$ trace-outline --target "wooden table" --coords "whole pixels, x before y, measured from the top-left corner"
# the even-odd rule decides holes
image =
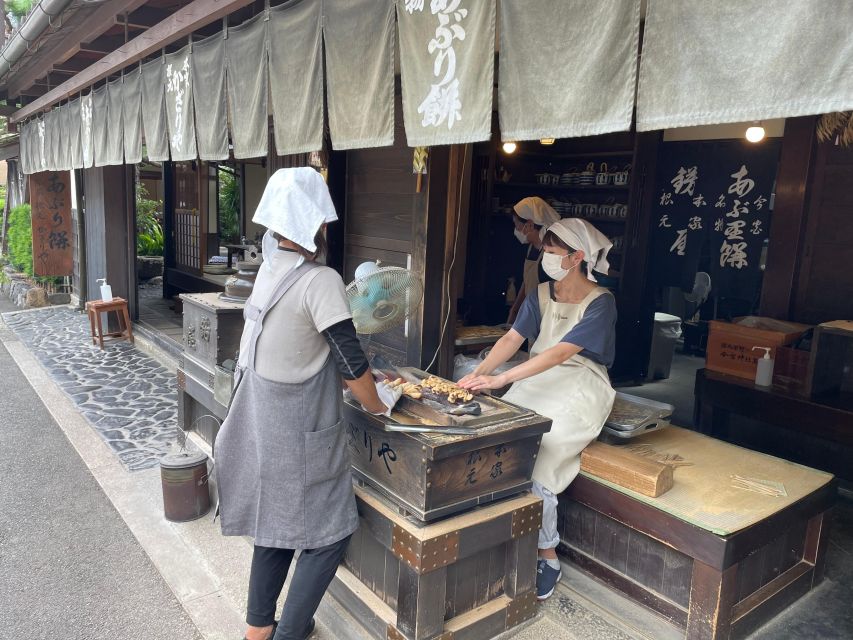
[[[822,581],[829,509],[835,501],[836,491],[834,480],[797,502],[750,527],[727,536],[718,536],[582,474],[560,498],[562,518],[560,553],[572,563],[684,629],[689,640],[739,638],[748,635]]]
[[[853,480],[853,467],[850,463],[850,456],[853,451],[853,412],[788,394],[776,388],[764,388],[754,385],[751,381],[702,369],[696,373],[694,422],[702,433],[826,470],[848,480]],[[743,423],[743,418],[762,422],[762,430]],[[782,450],[786,436],[790,443]]]

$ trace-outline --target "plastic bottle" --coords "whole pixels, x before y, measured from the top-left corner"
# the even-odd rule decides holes
[[[772,386],[774,364],[774,360],[770,358],[770,354],[771,348],[767,347],[762,347],[754,346],[752,350],[764,350],[765,352],[764,356],[757,360],[757,367],[756,371],[755,384],[759,386],[768,387]]]
[[[106,278],[102,278],[95,281],[100,284],[101,300],[106,301],[112,301],[113,297],[111,286],[107,283]]]

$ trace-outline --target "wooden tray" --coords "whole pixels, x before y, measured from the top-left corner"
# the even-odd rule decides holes
[[[403,395],[398,403],[397,408],[415,416],[423,418],[441,426],[482,427],[493,425],[498,422],[533,415],[532,411],[487,395],[475,396],[475,401],[481,405],[482,412],[479,416],[465,415],[456,416],[433,408],[418,400]],[[399,370],[407,375],[414,382],[415,377],[419,381],[427,378],[430,374],[414,368],[404,368]]]

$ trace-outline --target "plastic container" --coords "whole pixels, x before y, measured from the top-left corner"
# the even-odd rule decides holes
[[[672,362],[677,343],[682,334],[680,317],[662,313],[655,313],[654,320],[654,328],[647,376],[647,380],[669,379]]]
[[[757,363],[755,381],[756,385],[764,387],[768,387],[772,386],[773,377],[774,361],[770,356],[771,348],[767,347],[755,346],[752,350],[764,350],[764,356],[758,359]]]

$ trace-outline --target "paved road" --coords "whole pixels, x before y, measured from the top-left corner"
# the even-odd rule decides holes
[[[0,346],[0,640],[201,640],[200,634],[24,377],[4,346]],[[0,311],[10,310],[6,300],[0,302]]]

